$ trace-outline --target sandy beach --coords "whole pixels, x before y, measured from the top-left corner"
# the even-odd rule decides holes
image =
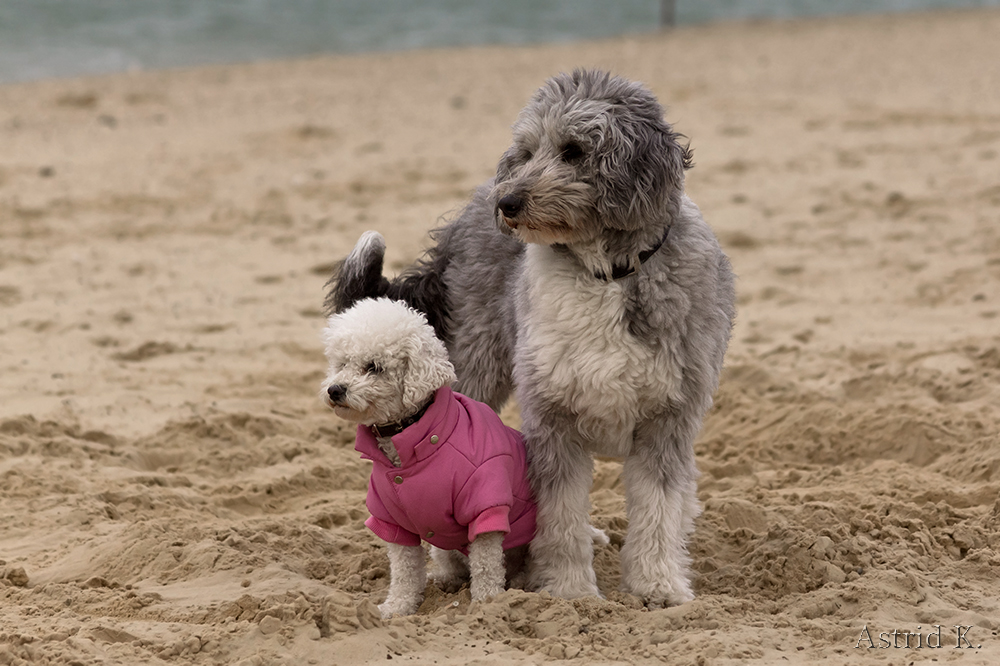
[[[907,664],[928,660],[1000,664],[1000,40],[1000,10],[696,26],[661,34],[554,46],[465,48],[161,71],[0,86],[0,664],[522,664]],[[432,227],[461,207],[475,186],[492,175],[518,110],[545,77],[580,66],[602,67],[649,85],[695,152],[687,185],[738,272],[739,315],[719,392],[697,444],[703,511],[691,544],[697,598],[677,608],[651,611],[618,590],[618,553],[626,528],[620,463],[597,460],[591,519],[612,537],[594,556],[603,598],[568,601],[513,589],[484,605],[431,588],[417,616],[381,621],[376,610],[388,586],[387,550],[364,526],[368,467],[353,449],[353,431],[317,398],[325,367],[319,336],[324,282],[363,231],[375,228],[387,237],[389,270],[399,270],[420,255]],[[517,426],[517,405],[509,404],[502,417]]]

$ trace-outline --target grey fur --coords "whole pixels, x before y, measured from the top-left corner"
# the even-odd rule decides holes
[[[597,593],[588,515],[593,453],[624,457],[630,530],[622,552],[622,587],[654,607],[680,603],[692,597],[686,544],[699,511],[693,443],[716,389],[735,313],[733,276],[730,265],[696,206],[684,195],[684,169],[690,167],[690,153],[663,118],[663,108],[644,86],[601,72],[579,71],[548,80],[529,102],[513,126],[513,143],[500,160],[496,179],[481,186],[459,217],[435,233],[437,244],[415,270],[424,282],[438,280],[440,319],[447,322],[445,338],[458,378],[455,389],[499,409],[515,386],[527,443],[531,478],[539,506],[537,538],[531,543],[530,584],[565,598]],[[638,272],[615,282],[599,280],[616,266],[633,266]],[[669,228],[666,243],[640,266],[639,254],[654,246]],[[612,368],[611,356],[620,352],[624,361]]]

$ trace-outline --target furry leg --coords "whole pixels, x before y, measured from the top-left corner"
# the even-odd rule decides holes
[[[378,607],[384,620],[396,615],[409,615],[416,612],[423,600],[423,595],[426,584],[425,554],[422,546],[406,546],[390,543],[388,547],[391,577],[389,591],[385,602]]]
[[[696,470],[692,459],[657,460],[647,447],[626,458],[623,469],[626,492],[626,509],[629,526],[626,540],[621,550],[622,590],[638,596],[651,608],[677,605],[693,599],[687,542],[701,509],[696,494]]]
[[[430,555],[434,566],[431,572],[430,579],[443,591],[451,593],[457,592],[469,578],[470,572],[469,560],[460,551],[443,550],[431,545]]]
[[[555,439],[540,445],[533,441],[529,471],[537,503],[536,534],[530,545],[528,579],[530,588],[547,591],[553,595],[568,599],[586,596],[600,596],[593,567],[593,545],[596,536],[589,522],[589,492],[593,478],[593,460],[578,444]]]
[[[469,565],[471,573],[471,597],[473,601],[482,601],[498,595],[504,591],[506,573],[502,543],[505,535],[501,532],[491,532],[478,535],[474,541],[469,545]]]

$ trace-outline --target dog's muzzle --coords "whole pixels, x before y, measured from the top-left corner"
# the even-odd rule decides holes
[[[347,390],[345,386],[337,384],[338,385],[331,385],[327,390],[327,394],[332,405],[338,406],[342,406],[347,393]]]

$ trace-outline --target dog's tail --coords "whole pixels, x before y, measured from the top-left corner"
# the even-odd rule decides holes
[[[446,255],[433,247],[421,259],[390,282],[382,273],[386,245],[384,237],[376,231],[367,231],[361,237],[348,257],[339,263],[327,285],[329,289],[323,304],[327,315],[344,311],[361,299],[386,297],[402,301],[424,314],[438,337],[445,343],[449,343],[447,292],[443,277],[447,262]]]
[[[367,231],[362,235],[349,255],[335,267],[332,278],[327,282],[329,290],[324,301],[324,309],[328,315],[342,312],[358,301],[367,298],[376,298],[386,295],[390,283],[382,274],[384,255],[386,246],[384,237],[376,231]]]

